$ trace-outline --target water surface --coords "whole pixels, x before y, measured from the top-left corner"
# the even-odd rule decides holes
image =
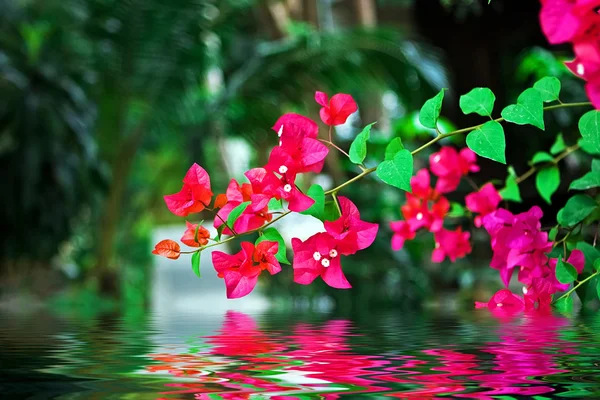
[[[544,314],[492,317],[487,310],[469,310],[459,315],[411,314],[396,312],[351,318],[328,314],[260,313],[253,314],[236,311],[208,314],[149,315],[141,312],[133,316],[105,315],[86,318],[51,315],[47,312],[25,316],[0,315],[0,382],[2,397],[12,398],[107,399],[244,399],[248,398],[293,399],[316,398],[328,399],[364,397],[425,399],[434,397],[491,399],[528,398],[600,398],[600,317],[566,317]]]

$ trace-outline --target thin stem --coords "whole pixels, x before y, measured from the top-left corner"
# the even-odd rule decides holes
[[[552,164],[556,165],[559,162],[573,152],[578,150],[581,147],[578,145],[574,145],[567,148],[558,156],[552,160]],[[540,169],[536,166],[533,166],[527,171],[522,175],[516,178],[516,183],[519,184],[526,180],[538,171]]]
[[[349,154],[342,149],[338,146],[332,142],[324,139],[317,139],[320,141],[333,147],[343,154],[348,158],[350,158]],[[364,171],[365,168],[363,166],[359,165],[360,168]]]
[[[332,135],[333,125],[331,125],[330,124],[328,133],[329,141],[329,142],[333,144]]]
[[[566,297],[568,297],[583,284],[592,279],[600,274],[600,271],[596,271],[596,272],[588,277],[581,281],[576,285],[564,294],[554,301],[554,303],[555,303]]]
[[[342,215],[342,212],[337,196],[336,192],[332,193],[332,197],[336,206],[337,209],[340,216]]]
[[[376,167],[372,167],[365,170],[358,175],[330,190],[325,192],[325,195],[329,195],[335,193],[336,193],[343,188],[356,181],[359,180],[368,175],[376,170]]]

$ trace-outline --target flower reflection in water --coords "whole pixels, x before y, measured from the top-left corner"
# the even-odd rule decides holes
[[[251,316],[237,312],[228,312],[221,328],[216,335],[204,337],[207,346],[189,354],[153,354],[156,364],[147,367],[148,372],[171,376],[170,389],[162,393],[165,399],[192,393],[196,399],[222,398],[227,399],[242,399],[258,394],[273,399],[298,399],[307,394],[319,394],[322,399],[337,399],[341,395],[378,393],[383,396],[426,399],[441,395],[468,398],[488,399],[501,395],[533,396],[555,391],[543,379],[547,376],[567,372],[557,359],[563,360],[575,352],[575,344],[561,339],[559,331],[571,324],[570,320],[536,311],[515,317],[499,311],[496,316],[501,320],[496,329],[499,340],[482,343],[465,342],[459,351],[456,345],[444,345],[423,350],[392,351],[377,355],[359,354],[364,348],[348,341],[358,334],[350,321],[333,320],[320,324],[298,323],[288,332],[262,330]]]

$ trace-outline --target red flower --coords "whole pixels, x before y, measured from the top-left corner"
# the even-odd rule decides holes
[[[335,94],[329,100],[327,94],[317,91],[315,94],[315,101],[322,106],[320,113],[322,121],[326,124],[332,126],[344,124],[349,116],[358,110],[358,107],[352,96],[345,94]]]
[[[171,259],[178,259],[180,255],[180,245],[172,240],[166,239],[168,240],[163,240],[156,244],[155,248],[152,252],[152,254],[159,255]]]
[[[207,244],[210,237],[209,231],[205,228],[197,224],[193,224],[186,221],[186,230],[180,241],[188,246],[193,247],[198,247],[203,246]],[[197,235],[195,234],[197,230]]]
[[[311,207],[314,202],[310,197],[304,194],[296,187],[295,182],[296,174],[288,170],[282,169],[281,177],[277,177],[274,172],[261,168],[256,168],[246,172],[246,177],[251,181],[253,192],[257,194],[252,196],[252,202],[258,207],[261,205],[267,205],[269,200],[273,198],[278,200],[283,199],[289,202],[288,208],[292,211],[299,212],[304,211]]]
[[[231,255],[218,251],[212,251],[212,257],[213,265],[219,278],[224,278],[227,292],[227,299],[243,297],[250,293],[256,285],[259,275],[263,270],[267,270],[272,274],[278,273],[281,269],[279,262],[274,257],[278,250],[278,242],[263,241],[256,248],[252,243],[246,242],[241,243],[242,250],[236,254]]]
[[[317,233],[309,238],[304,242],[297,238],[292,238],[292,246],[294,253],[293,265],[294,271],[294,282],[301,284],[309,284],[319,276],[330,286],[339,289],[351,288],[350,284],[347,280],[341,268],[340,257],[340,253],[337,249],[337,242],[332,236],[327,233]]]
[[[325,221],[324,226],[326,230],[332,237],[338,241],[337,248],[340,253],[344,255],[354,254],[359,250],[365,249],[371,245],[375,239],[378,229],[378,225],[360,220],[360,214],[357,208],[348,198],[339,196],[338,199],[341,210],[341,217],[334,221]]]
[[[480,215],[475,217],[475,227],[481,227],[483,217],[495,211],[502,199],[499,194],[491,183],[485,185],[477,192],[467,195],[465,199],[467,208],[474,213],[479,213]]]
[[[452,147],[442,147],[440,151],[430,156],[430,171],[439,178],[435,188],[438,193],[448,193],[454,191],[458,186],[462,177],[466,175],[470,172],[479,172],[479,167],[475,164],[476,156],[470,149],[465,148],[458,152]]]
[[[390,226],[394,234],[392,238],[392,249],[397,251],[402,249],[406,240],[410,240],[414,239],[416,235],[415,231],[411,230],[410,225],[405,221],[398,221],[394,222],[390,222]]]
[[[450,204],[446,198],[442,197],[429,208],[428,202],[406,193],[406,204],[401,207],[401,210],[404,218],[409,225],[411,230],[416,231],[422,228],[424,228],[432,232],[436,232],[442,229],[443,221],[450,208]]]
[[[281,136],[280,145],[273,148],[270,155],[268,164],[264,168],[281,174],[280,170],[290,171],[294,173],[314,172],[318,174],[322,170],[326,156],[328,155],[329,149],[322,143],[316,139],[304,137],[299,129],[293,125],[289,125]]]
[[[245,183],[240,186],[236,180],[232,179],[229,184],[226,193],[227,202],[218,213],[218,217],[214,219],[214,227],[219,228],[227,218],[233,209],[243,202],[252,201],[252,202],[244,211],[236,221],[233,227],[237,234],[246,232],[260,227],[272,219],[272,214],[269,213],[267,204],[260,197],[258,202],[253,201],[253,188],[251,184]],[[222,233],[230,235],[233,233],[226,227]]]
[[[523,310],[525,305],[522,298],[514,294],[507,289],[501,289],[493,295],[487,304],[486,303],[476,302],[476,308],[487,307],[492,310],[494,309],[501,308],[504,310],[514,312]]]
[[[212,194],[210,183],[210,179],[206,171],[195,162],[185,175],[183,182],[183,186],[180,192],[170,195],[164,196],[165,203],[170,211],[175,215],[184,217],[192,213],[196,213],[202,211],[211,201]]]
[[[449,231],[445,229],[441,229],[440,231],[435,233],[435,237],[436,247],[432,254],[432,262],[442,262],[447,256],[453,263],[457,258],[462,258],[471,252],[472,249],[469,240],[470,236],[470,232],[463,232],[460,227],[455,231]]]
[[[287,113],[280,117],[274,125],[273,130],[277,132],[279,137],[282,137],[285,132],[290,128],[294,127],[294,130],[299,130],[305,138],[306,137],[316,139],[318,135],[318,125],[313,120],[301,115],[293,113]]]

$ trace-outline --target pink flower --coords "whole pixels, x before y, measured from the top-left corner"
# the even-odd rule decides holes
[[[186,230],[180,241],[188,246],[193,247],[198,247],[203,246],[207,244],[210,237],[209,231],[205,228],[197,224],[193,224],[186,221]]]
[[[288,170],[279,177],[276,176],[274,172],[261,168],[255,168],[244,173],[252,185],[253,192],[257,194],[252,196],[252,202],[256,203],[256,207],[267,205],[269,200],[273,198],[278,200],[283,199],[289,202],[288,206],[291,211],[299,212],[304,211],[311,207],[314,202],[310,197],[304,194],[296,187],[295,182],[296,174]]]
[[[273,126],[273,130],[279,134],[277,135],[281,138],[288,128],[292,128],[296,131],[300,131],[304,137],[316,139],[318,135],[318,125],[311,119],[301,115],[293,113],[287,113],[280,117]]]
[[[422,228],[427,229],[432,232],[438,232],[442,227],[444,218],[447,214],[451,206],[445,197],[440,197],[438,201],[432,204],[431,208],[428,207],[428,201],[420,199],[408,193],[406,195],[406,203],[401,208],[403,216],[409,225],[411,230],[416,231]]]
[[[576,57],[573,61],[564,63],[573,73],[586,81],[586,93],[596,108],[600,108],[600,40],[598,39],[600,32],[600,25],[593,28],[594,33],[577,39],[574,43],[574,49]]]
[[[194,163],[187,172],[183,180],[183,186],[180,192],[170,195],[165,195],[164,199],[167,206],[170,211],[177,216],[185,217],[192,213],[196,213],[202,211],[210,202],[213,194],[211,190],[210,179],[207,172],[201,167],[198,164]]]
[[[500,308],[507,311],[514,312],[523,310],[525,305],[522,298],[514,294],[507,289],[501,289],[493,295],[487,304],[487,307],[491,310],[495,309]],[[476,308],[486,307],[486,303],[476,302]]]
[[[429,171],[425,168],[418,171],[415,176],[411,177],[410,183],[411,187],[412,195],[420,199],[425,200],[433,200],[437,195],[431,187],[430,184],[430,178]]]
[[[470,149],[465,148],[458,152],[452,147],[446,146],[441,148],[439,152],[433,153],[430,157],[430,171],[439,178],[435,188],[438,193],[448,193],[454,191],[458,186],[462,177],[466,175],[470,172],[478,172],[479,168],[476,164],[476,155]]]
[[[502,198],[491,183],[485,185],[477,192],[467,195],[465,199],[467,208],[474,213],[479,213],[480,215],[475,217],[475,227],[481,227],[482,223],[482,218],[496,210]]]
[[[265,168],[274,172],[282,174],[288,171],[295,173],[313,172],[318,173],[322,170],[326,156],[328,155],[329,149],[322,143],[316,139],[304,137],[302,132],[294,125],[289,124],[282,134],[279,146],[274,147],[270,154],[269,161]]]
[[[370,246],[375,239],[379,226],[374,223],[365,222],[360,219],[360,214],[356,206],[348,198],[340,196],[338,199],[341,210],[341,217],[334,221],[325,221],[324,226],[326,230],[332,237],[338,241],[337,249],[341,254],[346,255],[353,254]]]
[[[214,219],[214,227],[219,228],[227,219],[232,210],[243,202],[252,201],[254,193],[251,184],[245,183],[241,185],[233,178],[229,184],[226,193],[227,202],[217,213],[218,217]],[[259,202],[253,202],[246,208],[242,214],[236,221],[233,227],[237,234],[246,232],[260,227],[272,219],[272,214],[269,213],[267,204],[259,197]],[[227,227],[223,231],[224,234],[231,235],[232,233]]]
[[[596,25],[600,23],[600,16],[597,11],[600,4],[597,0],[544,0],[540,14],[540,20],[543,31],[551,44],[557,44],[572,41],[576,41],[578,37],[589,35],[589,31]]]
[[[212,251],[212,262],[219,278],[224,278],[227,292],[227,298],[231,299],[243,297],[250,293],[256,285],[258,277],[263,270],[267,270],[271,274],[278,273],[281,269],[280,265],[275,256],[278,250],[278,242],[263,241],[256,246],[249,242],[241,242],[242,250],[236,254],[231,255],[218,251]]]
[[[329,100],[327,94],[317,91],[315,94],[315,101],[322,106],[320,113],[322,121],[326,124],[332,126],[344,124],[349,116],[358,110],[358,107],[352,96],[345,94],[335,94]]]
[[[293,263],[294,275],[294,282],[305,285],[309,284],[319,276],[331,287],[342,289],[351,288],[350,284],[347,280],[341,268],[340,257],[340,253],[337,248],[337,242],[329,233],[317,233],[309,238],[304,242],[297,238],[292,238],[292,246],[294,253]]]
[[[463,258],[472,251],[471,245],[469,241],[470,236],[470,232],[462,232],[461,227],[454,231],[443,229],[435,233],[435,248],[432,254],[432,261],[438,263],[443,261],[447,256],[453,263],[459,258]]]
[[[391,222],[390,225],[391,228],[394,233],[391,244],[393,250],[397,251],[402,249],[406,240],[410,240],[414,239],[416,235],[415,231],[411,230],[410,225],[405,221],[397,221],[395,222]]]

